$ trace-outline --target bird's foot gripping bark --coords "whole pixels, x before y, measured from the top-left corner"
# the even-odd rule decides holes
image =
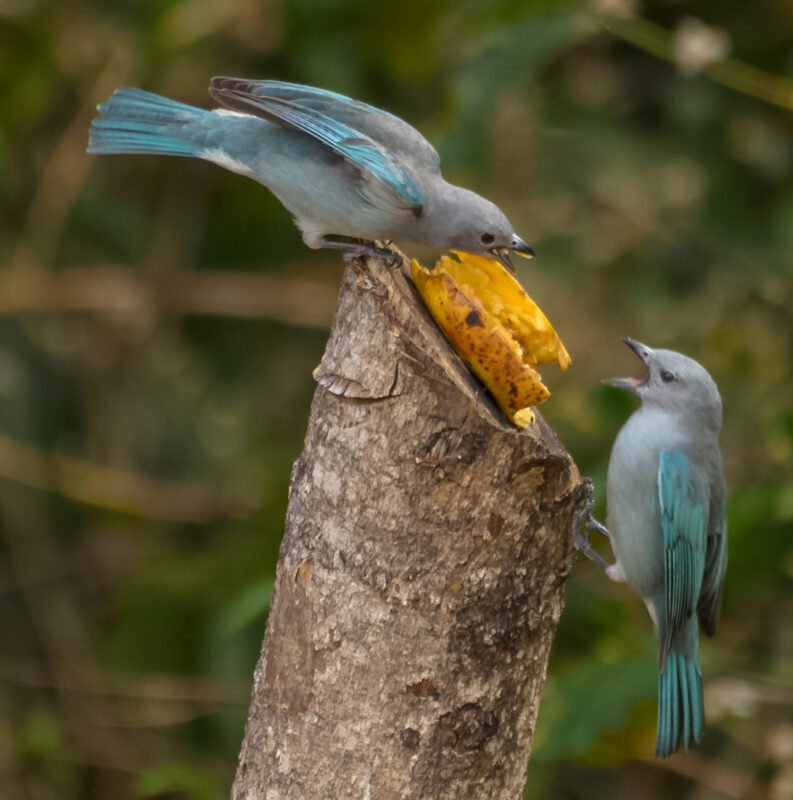
[[[403,259],[400,254],[386,247],[377,247],[376,245],[358,241],[340,241],[323,238],[321,247],[325,249],[334,249],[343,251],[343,257],[346,262],[366,256],[384,259],[388,265],[393,267],[401,265]]]
[[[596,520],[592,514],[594,503],[592,484],[590,478],[585,478],[584,483],[586,484],[585,499],[579,506],[574,518],[574,529],[573,542],[576,549],[606,571],[612,566],[593,548],[590,540],[592,532],[597,532],[609,539],[610,534],[606,527]]]

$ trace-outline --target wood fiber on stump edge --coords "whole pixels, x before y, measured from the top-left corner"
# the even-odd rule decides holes
[[[521,795],[550,648],[562,609],[562,589],[571,559],[573,517],[583,489],[575,465],[541,416],[528,432],[511,427],[441,336],[403,272],[372,259],[346,268],[333,328],[319,368],[304,450],[294,466],[274,596],[263,647],[256,670],[247,726],[232,796],[237,800],[517,798]]]

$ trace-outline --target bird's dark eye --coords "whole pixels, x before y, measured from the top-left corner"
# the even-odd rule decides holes
[[[663,370],[660,374],[661,380],[665,383],[671,382],[675,380],[675,375],[667,370]]]
[[[481,242],[486,245],[490,245],[494,242],[495,238],[492,234],[488,233],[484,233],[481,237]]]

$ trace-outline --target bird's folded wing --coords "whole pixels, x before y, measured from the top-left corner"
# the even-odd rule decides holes
[[[700,622],[705,633],[709,636],[715,635],[720,615],[723,583],[727,565],[727,524],[722,503],[719,508],[715,519],[710,520],[708,533],[704,574],[698,610]]]
[[[696,611],[699,600],[705,566],[705,556],[708,506],[708,492],[707,483],[700,471],[682,452],[666,451],[661,454],[658,473],[658,483],[663,539],[665,590],[665,613],[661,615],[660,646],[660,661],[662,669],[672,641],[679,630]]]
[[[365,199],[377,207],[396,212],[408,212],[418,216],[423,212],[424,199],[420,187],[411,172],[406,168],[383,147],[357,130],[324,114],[280,98],[257,96],[243,90],[215,85],[214,80],[210,92],[214,98],[229,108],[261,117],[276,124],[298,130],[320,141],[355,167],[363,179],[358,187]]]
[[[285,82],[265,80],[260,81],[225,77],[214,77],[211,82],[210,92],[222,90],[232,90],[256,97],[278,98],[319,113],[349,126],[384,147],[388,152],[396,154],[402,161],[427,173],[436,175],[440,173],[440,157],[435,149],[420,132],[405,121],[391,113],[341,94],[318,88]]]

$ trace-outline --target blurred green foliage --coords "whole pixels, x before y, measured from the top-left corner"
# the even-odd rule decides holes
[[[256,183],[191,160],[130,157],[95,159],[83,154],[93,107],[119,85],[136,85],[204,106],[213,73],[277,78],[325,86],[386,107],[420,127],[440,149],[448,176],[497,200],[540,257],[519,276],[550,316],[575,360],[568,374],[545,373],[554,395],[542,410],[601,496],[612,439],[632,407],[629,399],[598,385],[599,378],[636,369],[618,341],[624,335],[687,352],[710,368],[724,395],[731,556],[721,630],[703,651],[709,721],[706,742],[695,754],[653,764],[655,674],[651,626],[638,600],[585,563],[571,577],[539,721],[526,794],[530,798],[789,797],[793,751],[793,403],[793,8],[787,0],[522,0],[408,0],[394,5],[348,0],[149,0],[145,3],[0,0],[0,639],[0,782],[8,798],[216,798],[228,794],[274,576],[291,464],[298,455],[340,272],[337,258],[305,250],[284,209]]]

